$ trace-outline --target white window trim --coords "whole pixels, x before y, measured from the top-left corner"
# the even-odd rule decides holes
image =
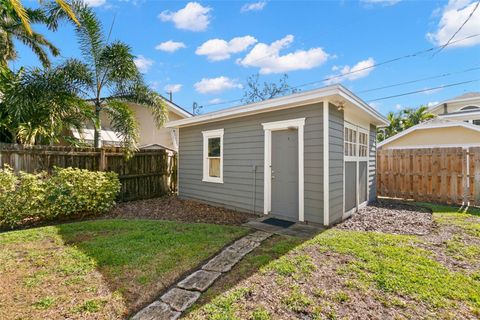
[[[206,182],[219,183],[224,183],[223,178],[223,143],[224,129],[218,129],[216,130],[202,131],[203,139],[203,177],[202,181]],[[220,138],[220,177],[210,177],[209,174],[208,150],[208,138]]]
[[[271,175],[272,153],[271,146],[272,148],[272,131],[285,130],[294,127],[298,129],[298,198],[298,220],[304,222],[304,132],[305,118],[299,118],[297,119],[293,119],[266,123],[262,123],[264,131],[264,214],[269,214],[271,211]]]

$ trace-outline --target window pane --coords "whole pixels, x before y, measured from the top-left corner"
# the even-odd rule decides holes
[[[220,157],[220,137],[216,137],[218,138],[209,138],[208,141],[208,156],[211,157]]]
[[[212,177],[220,177],[220,158],[210,158],[209,161],[209,176]]]

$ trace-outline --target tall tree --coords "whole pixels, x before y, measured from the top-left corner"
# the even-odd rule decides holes
[[[121,41],[109,41],[109,36],[104,35],[102,24],[91,8],[85,5],[83,1],[76,1],[71,4],[80,23],[76,29],[83,60],[90,78],[89,85],[86,89],[86,94],[94,104],[95,112],[95,128],[94,143],[95,147],[101,147],[101,113],[107,114],[111,121],[112,129],[118,133],[126,150],[135,150],[138,140],[138,131],[136,119],[128,103],[138,103],[150,109],[158,127],[166,121],[166,105],[161,97],[146,86],[134,62],[134,57],[129,46]]]
[[[259,73],[252,75],[247,78],[247,86],[245,90],[242,102],[247,103],[252,103],[262,101],[273,98],[279,96],[298,92],[298,89],[292,87],[287,83],[288,75],[284,74],[281,79],[277,83],[273,83],[265,82],[262,84],[260,84],[259,79]]]

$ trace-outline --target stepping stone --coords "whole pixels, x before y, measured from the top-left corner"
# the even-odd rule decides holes
[[[130,319],[135,320],[155,320],[159,319],[170,320],[175,320],[179,318],[181,314],[180,312],[172,310],[169,305],[160,301],[156,301],[151,304],[143,309],[133,317]]]
[[[203,270],[209,271],[222,272],[226,272],[230,270],[236,263],[242,259],[245,254],[243,254],[228,247],[219,254],[210,260],[207,264],[202,267]]]
[[[261,242],[265,240],[272,235],[271,234],[271,233],[263,231],[257,231],[244,237],[243,239],[247,239],[251,241]]]
[[[179,311],[184,311],[194,303],[200,296],[200,292],[194,291],[190,291],[182,289],[176,287],[171,289],[161,297],[162,301],[170,305],[174,310]]]
[[[178,287],[188,290],[194,290],[203,292],[209,288],[213,283],[221,274],[220,272],[207,271],[203,270],[198,270],[177,284]]]
[[[239,240],[238,240],[230,246],[227,248],[236,251],[244,255],[245,255],[249,253],[253,250],[260,245],[260,242],[253,241],[249,239],[243,238]]]

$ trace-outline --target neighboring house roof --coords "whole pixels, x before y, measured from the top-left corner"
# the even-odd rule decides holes
[[[162,96],[161,97],[163,98],[167,105],[169,110],[174,113],[183,117],[188,118],[194,116],[190,112],[171,101],[166,98]]]
[[[430,111],[432,112],[438,109],[444,105],[444,104],[448,104],[460,102],[466,102],[480,99],[480,92],[469,92],[464,94],[463,94],[454,98],[443,101],[429,108]]]
[[[478,132],[480,132],[480,126],[471,124],[463,121],[458,121],[441,118],[436,118],[414,126],[395,135],[377,144],[377,148],[381,148],[381,147],[401,138],[413,132],[418,130],[435,129],[443,128],[460,127]],[[461,144],[461,141],[458,142]]]
[[[221,110],[180,120],[168,122],[165,127],[178,127],[194,125],[209,122],[218,121],[278,110],[302,106],[323,101],[326,99],[335,104],[345,104],[348,106],[353,106],[368,114],[374,124],[381,126],[388,125],[388,120],[381,114],[347,89],[340,84],[337,84],[313,90],[306,91],[263,101]]]

